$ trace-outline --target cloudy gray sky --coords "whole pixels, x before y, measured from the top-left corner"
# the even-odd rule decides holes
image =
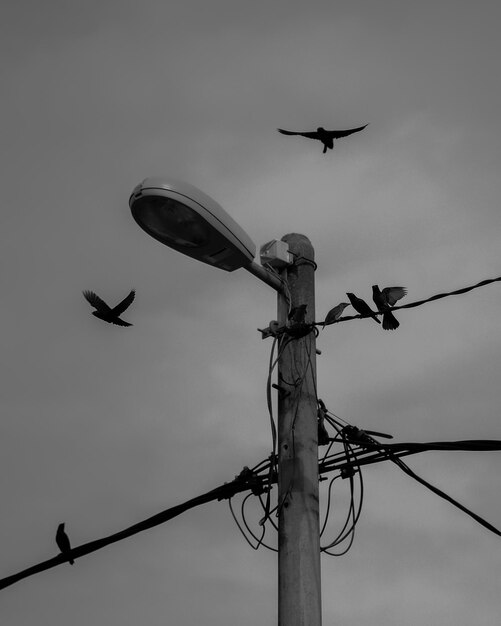
[[[501,226],[499,36],[500,9],[494,2],[359,0],[332,2],[204,0],[122,2],[5,0],[0,24],[2,185],[1,278],[2,411],[0,449],[2,513],[0,523],[1,577],[56,555],[55,527],[64,520],[74,545],[106,535],[218,485],[270,454],[270,439],[265,396],[269,344],[255,331],[277,315],[275,293],[243,270],[227,274],[178,254],[147,237],[131,219],[127,197],[146,175],[175,175],[210,193],[247,231],[258,245],[292,231],[307,234],[317,251],[317,319],[350,291],[370,299],[370,285],[406,285],[412,301],[501,275],[499,236]],[[276,623],[276,555],[264,550],[252,551],[239,534],[223,502],[189,512],[166,525],[21,582],[1,592],[0,622],[9,626],[165,625],[252,626]],[[397,442],[500,437],[501,370],[500,288],[498,284],[397,314],[402,327],[388,334],[368,320],[329,327],[319,338],[318,392],[331,410],[354,424],[393,433]],[[499,622],[499,539],[391,466],[367,467],[365,503],[353,547],[345,557],[322,559],[324,624],[387,626],[492,626]],[[429,452],[409,459],[412,468],[500,527],[500,453]],[[124,317],[135,325],[129,329],[109,326],[92,317],[80,291],[91,288],[113,303],[134,287],[138,298]],[[275,129],[345,128],[369,123],[369,127],[322,156],[320,143],[278,135]],[[342,519],[346,504],[341,485],[333,505]]]

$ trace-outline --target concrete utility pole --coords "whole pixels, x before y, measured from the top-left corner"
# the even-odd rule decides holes
[[[278,626],[321,626],[321,585],[320,562],[318,474],[318,440],[316,386],[316,337],[311,331],[305,337],[289,339],[285,334],[281,342],[288,342],[282,352],[278,362],[278,384],[280,388],[278,402],[278,503],[279,507],[278,602]],[[289,252],[294,255],[295,263],[285,268],[281,275],[288,285],[292,307],[307,304],[305,322],[310,323],[315,321],[314,267],[314,250],[309,240],[304,235],[290,234],[281,238],[289,244]],[[287,324],[287,298],[279,293],[278,300],[278,325]]]

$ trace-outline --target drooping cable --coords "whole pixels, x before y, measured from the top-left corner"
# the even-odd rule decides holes
[[[350,468],[341,473],[340,476],[349,480],[350,498],[350,502],[345,521],[342,527],[335,538],[328,544],[321,547],[321,551],[332,556],[341,556],[347,553],[353,543],[355,531],[361,512],[363,503],[363,481],[361,469],[356,463],[356,455],[350,442],[345,438],[343,438],[344,457],[351,463]],[[354,476],[358,475],[359,487],[358,505],[355,505],[355,495]],[[349,538],[347,547],[343,551],[331,552],[332,548],[340,545]],[[327,514],[324,524],[324,529],[327,522]]]
[[[229,508],[233,518],[240,532],[246,541],[252,549],[257,550],[259,547],[259,545],[254,545],[250,540],[244,530],[240,524],[238,519],[234,511],[232,504],[232,498],[229,498],[228,501]]]
[[[273,414],[273,406],[271,393],[272,385],[272,374],[289,342],[292,341],[289,337],[282,336],[279,338],[275,336],[272,346],[269,363],[266,391],[268,412],[269,413],[272,435],[272,453],[270,457],[269,477],[268,481],[270,485],[274,474],[278,475],[278,469],[277,464],[278,460],[277,455],[277,430]],[[270,515],[271,499],[271,488],[269,488],[267,495],[264,516],[261,521],[263,526]],[[277,357],[274,360],[274,351],[278,343]]]
[[[326,510],[323,523],[320,530],[320,537],[322,537],[326,527],[329,518],[331,503],[331,494],[332,486],[335,481],[341,477],[340,473],[332,478],[329,482],[327,500]]]
[[[247,530],[251,536],[255,539],[256,543],[256,551],[261,545],[264,547],[272,551],[277,551],[276,549],[269,545],[264,542],[264,538],[266,531],[266,523],[260,523],[261,529],[262,527],[261,537],[259,538],[255,535],[247,521],[245,513],[245,506],[248,500],[252,494],[248,494],[243,500],[241,506],[241,513],[242,519]]]

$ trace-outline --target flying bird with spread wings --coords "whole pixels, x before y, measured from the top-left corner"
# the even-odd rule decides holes
[[[399,327],[400,324],[391,311],[391,307],[395,305],[395,303],[407,294],[407,289],[404,287],[387,287],[380,290],[378,285],[372,285],[373,295],[373,300],[380,312],[383,312],[383,320],[382,327],[386,330],[393,330]]]
[[[131,304],[135,297],[135,290],[133,290],[117,305],[113,308],[109,307],[102,299],[93,292],[86,289],[83,293],[85,298],[96,310],[92,312],[94,316],[106,322],[125,327],[131,326],[133,325],[119,318],[120,316]]]
[[[71,546],[69,538],[64,529],[65,523],[60,523],[57,530],[56,535],[56,542],[62,554],[66,556],[71,549]],[[68,562],[72,565],[74,564],[74,560],[70,558]]]
[[[340,138],[345,137],[365,129],[368,124],[360,127],[344,130],[327,130],[322,127],[318,127],[316,131],[299,132],[295,131],[290,131],[282,129],[277,129],[281,134],[288,135],[298,135],[304,137],[321,141],[324,147],[323,154],[327,153],[327,149],[333,149],[334,145],[334,140]]]

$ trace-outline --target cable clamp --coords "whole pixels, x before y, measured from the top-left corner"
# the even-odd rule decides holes
[[[277,337],[283,334],[285,327],[279,325],[278,321],[272,320],[266,328],[262,329],[258,328],[257,330],[261,333],[263,340],[271,336]]]
[[[231,483],[225,483],[226,487],[246,485],[251,490],[254,495],[261,495],[265,490],[260,479],[255,472],[252,471],[248,466],[244,466],[242,470]],[[218,497],[218,501],[233,497],[234,493],[228,489],[228,492]]]

